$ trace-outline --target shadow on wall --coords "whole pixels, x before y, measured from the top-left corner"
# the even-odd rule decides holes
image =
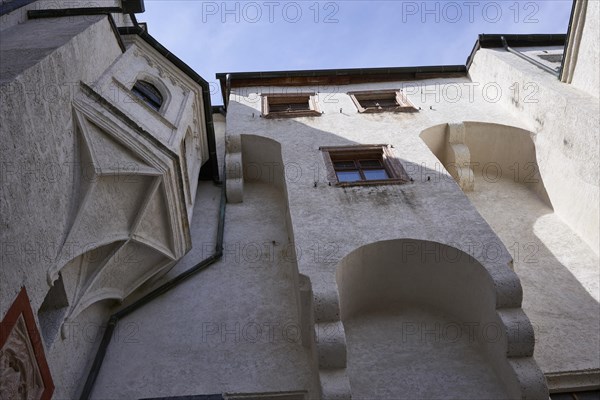
[[[455,214],[468,209],[470,203],[452,182],[436,179],[419,183],[424,177],[445,175],[406,160],[400,160],[407,171],[415,180],[415,184],[354,188],[330,187],[322,176],[315,176],[313,167],[325,168],[319,146],[359,144],[351,140],[311,127],[299,120],[257,120],[253,122],[254,131],[243,129],[240,141],[243,164],[240,173],[249,181],[267,182],[282,189],[290,242],[301,250],[308,232],[317,240],[329,234],[332,241],[346,241],[339,255],[326,253],[314,263],[317,271],[297,271],[308,277],[295,284],[303,288],[312,287],[316,306],[310,311],[318,325],[338,321],[336,267],[340,261],[350,271],[374,271],[364,282],[355,279],[339,285],[342,318],[351,324],[359,318],[368,317],[373,309],[394,314],[407,309],[408,320],[386,318],[382,321],[400,321],[400,326],[392,324],[379,329],[381,321],[367,319],[363,326],[349,325],[348,371],[358,377],[366,371],[381,372],[399,370],[398,366],[408,366],[419,380],[418,386],[443,382],[458,389],[473,390],[478,389],[465,378],[460,366],[466,356],[487,373],[471,376],[488,378],[490,393],[498,389],[487,371],[493,369],[475,343],[461,341],[447,348],[469,353],[464,355],[448,352],[439,370],[443,375],[429,374],[428,365],[418,363],[418,356],[424,354],[434,359],[440,349],[426,346],[447,343],[436,339],[436,335],[444,335],[452,343],[456,335],[468,340],[472,327],[461,325],[465,321],[478,324],[480,328],[492,323],[485,333],[495,346],[504,352],[497,362],[510,369],[511,356],[519,362],[528,359],[532,341],[514,343],[507,351],[505,336],[496,337],[498,326],[510,325],[513,310],[519,312],[520,297],[508,308],[499,309],[498,293],[505,289],[494,286],[508,283],[498,281],[475,259],[455,248],[439,243],[413,239],[382,241],[368,236],[373,243],[357,248],[362,237],[354,236],[354,231],[376,236],[380,231],[398,237],[400,231],[409,227],[415,231],[415,236],[438,235],[443,219],[456,218]],[[352,347],[354,332],[362,333],[366,324],[368,333],[382,331],[389,342],[368,340],[368,349],[382,356],[373,364],[360,364],[360,347]],[[421,220],[432,208],[424,194],[426,185],[436,185],[435,190],[452,196],[437,215],[425,221]],[[164,395],[163,388],[173,388],[171,395],[181,395],[182,384],[173,381],[181,378],[162,375],[153,385],[144,384],[144,395]],[[230,350],[240,364],[253,363],[257,359],[269,360],[269,353],[263,358],[232,344]],[[373,288],[382,285],[388,289],[379,293],[396,307],[386,305],[379,310],[381,299],[360,295],[365,292],[360,284],[368,282]],[[252,382],[273,382],[274,387],[280,384],[268,370],[252,370]],[[407,392],[415,388],[414,382],[390,375],[380,375]],[[402,336],[406,329],[422,329],[421,320],[436,330],[433,334],[422,331],[411,335],[405,343]],[[236,117],[250,119],[256,109],[235,103]],[[186,367],[191,375],[199,375],[200,368],[184,362],[179,354],[171,360]],[[129,381],[146,382],[147,368],[133,370]],[[291,226],[289,202],[293,202],[303,219]],[[372,307],[344,305],[356,294]],[[372,209],[375,215],[389,215],[386,219],[359,218],[361,211]],[[429,252],[446,254],[443,261],[422,262]],[[216,315],[194,313],[195,323],[210,320]],[[228,367],[230,382],[241,382],[239,372]],[[585,291],[571,275],[571,292]],[[110,386],[124,390],[131,385],[122,380],[118,384],[110,380]],[[152,324],[165,324],[172,320],[158,314]],[[278,365],[280,372],[295,371],[299,366]],[[307,251],[294,255],[306,267]],[[386,214],[390,209],[403,211],[403,219],[396,218],[397,214]],[[244,298],[232,298],[236,307],[245,302]],[[304,235],[295,239],[293,229],[302,230]],[[303,330],[307,320],[305,310],[301,310]],[[388,388],[381,385],[379,392],[383,398]],[[328,293],[322,294],[323,287],[332,288],[333,294]],[[511,376],[510,381],[517,384],[521,376]],[[264,281],[256,283],[255,291],[260,291]],[[323,217],[335,222],[336,231]],[[530,364],[525,364],[525,373],[531,373]],[[220,290],[228,294],[225,281]],[[211,279],[207,273],[196,279]],[[516,278],[507,284],[520,285]],[[273,138],[264,138],[263,134],[273,133]],[[418,138],[407,144],[419,145]],[[352,235],[340,239],[338,233]],[[423,334],[434,341],[421,340]],[[570,275],[569,271],[563,267],[564,275]],[[210,292],[206,291],[205,297],[210,300]],[[152,331],[165,332],[164,327]],[[194,295],[202,297],[202,290]],[[188,383],[196,386],[196,379]]]
[[[310,126],[299,120],[262,120],[254,117],[257,110],[235,102],[235,119],[228,127],[229,141],[233,132],[244,132],[235,139],[241,144],[238,174],[250,181],[266,181],[283,188],[289,221],[291,201],[296,215],[304,219],[287,224],[291,242],[301,250],[306,241],[324,238],[340,245],[342,251],[330,259],[326,256],[315,263],[302,261],[299,272],[310,279],[315,305],[313,322],[317,325],[325,325],[350,332],[347,362],[346,351],[335,349],[323,357],[317,349],[321,369],[347,367],[350,383],[371,369],[375,373],[396,370],[407,363],[413,368],[415,382],[399,380],[387,375],[389,385],[383,384],[378,391],[383,397],[401,389],[419,396],[444,394],[439,383],[452,384],[473,398],[491,397],[539,397],[545,386],[541,374],[533,362],[533,333],[520,308],[520,284],[512,271],[494,271],[495,276],[471,255],[444,243],[456,238],[458,247],[465,247],[470,235],[463,236],[459,227],[461,210],[479,222],[480,218],[468,200],[443,171],[436,171],[414,162],[399,158],[414,184],[339,188],[328,184],[327,177],[313,172],[326,170],[320,147],[364,144]],[[340,309],[342,320],[354,321],[353,316],[368,315],[371,311],[396,313],[406,311],[407,320],[383,318],[398,323],[384,329],[391,346],[382,353],[381,365],[361,365],[360,346],[352,347],[354,326],[340,323]],[[415,323],[422,320],[444,328],[460,329],[460,344],[447,353],[443,363],[431,359],[433,364],[419,363],[419,355],[433,355],[436,351],[425,341],[402,344],[402,322]],[[415,239],[379,242],[377,237],[381,232],[392,238],[405,237],[409,230],[417,238],[432,237],[431,241]],[[420,262],[429,251],[452,253],[438,262]],[[397,137],[402,145],[419,146],[420,138],[405,135]],[[462,352],[477,368],[467,371],[460,368]],[[443,207],[427,198],[431,193],[448,197]],[[513,370],[517,362],[532,375],[526,378]],[[510,257],[498,239],[490,233],[490,239],[502,247],[508,265]],[[347,253],[353,255],[343,259],[336,284],[336,266]],[[428,372],[434,363],[443,377]],[[416,382],[428,391],[411,391]],[[351,391],[360,399],[360,383]],[[507,338],[521,322],[518,335]],[[374,216],[387,215],[386,219],[366,217],[370,212]],[[507,301],[506,291],[518,292]],[[366,324],[377,331],[378,321]],[[345,343],[346,339],[335,336],[335,343]],[[368,346],[379,346],[382,342],[371,340]],[[481,339],[485,334],[494,336],[493,341]],[[526,380],[532,377],[542,378],[534,383]],[[325,221],[335,221],[335,226],[326,225]],[[354,232],[362,232],[370,237],[358,236]],[[469,334],[474,335],[474,341],[468,342]],[[310,173],[299,176],[297,170]],[[489,267],[493,262],[482,260]]]
[[[530,132],[507,126],[466,121],[464,125],[464,143],[468,148],[473,167],[474,187],[472,191],[465,191],[470,200],[499,236],[514,257],[514,268],[523,285],[523,307],[534,327],[537,341],[534,357],[546,375],[551,390],[560,389],[560,383],[552,377],[558,373],[577,374],[570,371],[596,370],[600,367],[596,353],[600,344],[598,306],[598,258],[588,246],[554,213],[538,169],[535,146]],[[420,136],[442,163],[447,166],[452,144],[452,126],[444,124],[428,128]]]

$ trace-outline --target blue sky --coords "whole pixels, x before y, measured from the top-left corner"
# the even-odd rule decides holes
[[[276,0],[248,1],[152,0],[145,0],[146,12],[137,16],[139,21],[148,23],[148,32],[211,83],[213,104],[223,104],[215,77],[218,72],[291,70],[302,69],[357,68],[465,64],[479,33],[566,33],[571,9],[571,0],[518,1],[514,0],[482,1],[283,1]]]

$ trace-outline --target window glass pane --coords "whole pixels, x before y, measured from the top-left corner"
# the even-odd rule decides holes
[[[273,104],[269,104],[269,112],[281,112],[304,111],[309,111],[310,109],[308,102],[303,103],[293,103]]]
[[[381,168],[382,166],[381,161],[379,160],[359,160],[361,168]]]
[[[335,170],[340,169],[355,169],[356,167],[355,162],[351,160],[347,161],[335,161],[333,162]]]
[[[142,99],[151,107],[158,111],[162,104],[163,100],[162,96],[156,87],[148,82],[140,80],[141,81],[137,81],[132,89],[132,92]]]
[[[339,171],[337,172],[336,172],[338,179],[339,182],[351,182],[360,181],[361,179],[360,173],[357,171]]]
[[[363,108],[379,108],[379,107],[383,108],[394,107],[398,106],[398,104],[395,99],[372,99],[374,100],[368,99],[370,100],[359,100],[359,102]]]
[[[381,180],[388,179],[388,175],[386,171],[383,169],[374,169],[370,170],[363,170],[366,180]]]

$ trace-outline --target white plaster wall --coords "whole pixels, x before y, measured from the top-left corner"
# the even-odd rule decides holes
[[[578,49],[577,63],[573,72],[572,85],[596,98],[600,97],[600,77],[598,71],[598,65],[600,65],[600,2],[592,0],[587,0],[586,19]]]
[[[536,335],[535,359],[548,376],[570,376],[578,379],[566,379],[550,389],[569,389],[569,385],[591,371],[599,371],[600,362],[597,356],[600,350],[600,333],[598,329],[600,321],[598,256],[531,190],[524,185],[509,178],[493,180],[478,173],[475,179],[475,191],[466,194],[498,234],[513,255],[515,272],[521,277],[524,293],[523,308],[532,322]],[[596,374],[596,384],[600,384]]]
[[[22,284],[31,289],[30,297],[34,307],[39,307],[47,289],[45,281],[45,268],[56,254],[72,214],[72,196],[79,188],[73,188],[72,168],[75,162],[75,136],[73,131],[71,102],[81,80],[89,83],[95,80],[121,53],[105,16],[84,20],[80,18],[82,30],[76,30],[68,41],[29,69],[22,71],[12,80],[2,82],[2,159],[5,166],[2,184],[3,216],[5,227],[2,231],[3,242],[8,246],[15,244],[14,257],[5,259],[1,271],[5,276],[0,280],[3,293],[0,314],[4,314]],[[9,46],[25,46],[50,26],[57,27],[62,23],[58,20],[39,20],[29,22],[4,33],[2,37],[2,51],[10,51]],[[80,64],[61,62],[76,53],[90,61],[86,68],[81,68]],[[79,27],[74,22],[55,32],[63,35]],[[1,65],[9,69],[9,60],[5,59]],[[11,247],[4,253],[8,256],[14,253]],[[22,41],[17,41],[15,36],[20,36]]]
[[[492,230],[480,216],[419,136],[420,132],[429,127],[455,121],[485,121],[525,127],[522,121],[486,98],[466,77],[332,87],[270,88],[263,87],[234,89],[228,109],[227,134],[229,138],[239,135],[253,135],[266,137],[281,142],[283,166],[264,163],[259,173],[285,174],[290,217],[297,254],[299,272],[310,278],[314,294],[316,325],[323,326],[339,320],[339,307],[335,274],[336,266],[344,256],[363,245],[388,239],[409,238],[432,240],[459,248],[476,258],[496,283],[494,301],[497,307],[519,307],[521,302],[520,284],[510,268],[511,257]],[[389,143],[414,182],[403,185],[340,188],[328,185],[320,146],[361,144]],[[323,116],[278,120],[260,119],[259,93],[316,91]],[[390,113],[360,115],[346,92],[361,89],[404,88],[411,101],[422,110],[413,114]],[[498,372],[515,396],[522,389],[516,388],[509,369],[499,368]],[[542,384],[539,375],[531,381],[519,383],[535,392]],[[321,380],[329,380],[329,374],[322,374]],[[245,171],[245,177],[257,171]]]
[[[506,111],[508,115],[521,119],[524,126],[533,133],[537,160],[542,178],[552,206],[556,213],[598,254],[600,243],[599,207],[600,201],[599,191],[600,151],[599,139],[600,109],[598,99],[570,85],[561,82],[552,75],[506,51],[498,49],[482,49],[477,52],[470,70],[471,79],[480,82],[492,82],[502,88],[506,88],[498,102]]]
[[[123,298],[153,274],[170,266],[190,248],[188,222],[180,218],[180,213],[191,219],[199,169],[208,157],[201,90],[195,83],[143,43],[133,44],[124,55],[106,16],[87,16],[31,20],[1,31],[2,68],[0,78],[2,98],[2,192],[2,267],[0,271],[0,315],[4,315],[22,285],[27,288],[35,315],[57,274],[61,268],[69,305],[62,331],[45,345],[52,375],[56,384],[56,397],[73,398],[79,394],[109,311],[115,304],[111,301],[90,305],[104,298]],[[168,94],[163,116],[136,102],[128,102],[105,83],[127,78],[128,74],[153,74]],[[106,241],[131,246],[126,256],[105,255],[110,262],[100,265],[98,254],[90,251],[102,245]],[[114,116],[114,106],[157,139],[163,138],[170,153],[152,142]],[[87,96],[94,90],[109,101],[110,107]],[[190,132],[190,150],[184,153],[182,143],[186,132]],[[173,156],[179,157],[183,182],[179,180]],[[61,325],[65,314],[50,323]],[[83,90],[82,83],[92,88]]]
[[[285,207],[280,190],[269,183],[252,182],[247,185],[246,203],[227,205],[224,254],[221,260],[121,321],[119,325],[135,328],[135,334],[128,340],[117,339],[112,341],[92,395],[92,399],[122,399],[229,393],[257,393],[287,391],[306,391],[309,399],[319,399],[318,384],[315,378],[311,350],[302,343],[300,322],[296,313],[297,271],[292,258],[286,255],[289,245],[284,221]],[[164,279],[172,278],[213,254],[215,244],[216,220],[219,211],[220,189],[209,182],[200,182],[192,226],[193,248]]]
[[[48,290],[47,270],[56,261],[75,211],[76,197],[79,188],[75,186],[75,169],[80,161],[77,157],[77,141],[73,126],[71,102],[79,90],[79,80],[91,85],[121,53],[113,32],[106,18],[102,16],[69,19],[49,19],[30,21],[3,31],[0,42],[2,54],[2,69],[0,112],[2,116],[0,154],[3,163],[0,196],[2,223],[0,238],[2,245],[2,262],[0,266],[0,315],[4,315],[23,285],[27,288],[34,314],[38,311]],[[87,328],[90,336],[106,318],[106,307],[99,307],[85,313],[70,337],[46,352],[58,397],[75,398],[80,382],[81,367],[87,363],[88,356],[97,343],[84,337],[83,329]],[[83,69],[80,62],[71,62],[75,57],[87,61]],[[31,55],[31,59],[17,57],[18,53]],[[74,247],[86,246],[88,243],[73,243]],[[39,40],[41,36],[47,38],[43,44]]]
[[[475,175],[485,175],[491,181],[507,179],[524,185],[535,193],[544,202],[551,207],[538,166],[534,141],[535,135],[529,131],[504,125],[475,122],[464,122],[465,132],[464,143],[469,149],[469,165]],[[444,166],[449,167],[445,156],[449,146],[446,126],[441,125],[429,128],[422,133],[421,137]],[[477,186],[473,190],[478,191]]]
[[[200,89],[197,85],[191,82],[187,76],[172,65],[141,39],[134,35],[127,37],[127,50],[120,59],[109,68],[95,83],[94,87],[115,105],[152,134],[162,143],[173,151],[177,151],[188,127],[192,125],[194,120],[202,116],[198,114],[202,106],[202,101]],[[139,79],[148,81],[156,86],[163,96],[164,104],[158,112],[152,109],[129,91]],[[202,121],[198,120],[193,129],[197,131],[201,129],[200,125]],[[200,109],[194,110],[194,104]]]
[[[465,193],[510,250],[514,260],[514,269],[522,280],[524,293],[523,309],[532,321],[536,334],[535,359],[548,377],[554,377],[552,389],[561,391],[573,389],[573,381],[585,382],[581,377],[591,371],[597,371],[599,366],[596,355],[600,350],[598,335],[598,315],[600,311],[598,303],[598,256],[554,213],[539,172],[533,140],[536,136],[527,131],[500,125],[466,122],[465,127],[465,141],[470,151],[470,159],[474,174],[474,189]],[[440,160],[444,160],[448,132],[437,126],[424,131],[421,136]]]

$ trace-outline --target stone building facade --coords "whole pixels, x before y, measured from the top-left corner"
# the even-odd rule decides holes
[[[596,397],[600,388],[599,245],[599,163],[598,2],[575,1],[568,35],[481,35],[465,65],[375,69],[218,73],[225,106],[211,107],[207,83],[148,34],[134,15],[144,10],[142,1],[111,1],[99,7],[44,7],[45,2],[12,1],[2,3],[1,38],[2,264],[0,270],[0,396],[20,398],[364,399],[377,398],[557,398],[572,392]]]

